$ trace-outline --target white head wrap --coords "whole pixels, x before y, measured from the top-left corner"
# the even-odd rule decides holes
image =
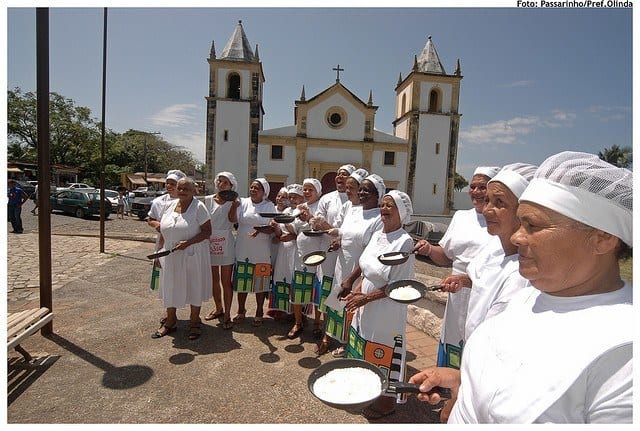
[[[303,180],[303,185],[306,184],[311,184],[316,190],[318,195],[322,195],[322,187],[321,183],[318,179],[312,178],[307,178]]]
[[[363,168],[359,168],[350,174],[350,177],[354,178],[360,185],[362,182],[369,174],[367,170]]]
[[[549,157],[540,166],[530,184],[522,195],[519,201],[528,201],[543,206],[579,222],[611,234],[619,238],[632,248],[632,216],[633,182],[631,170],[614,166],[600,159],[595,155],[586,153],[566,151]]]
[[[296,194],[300,196],[303,196],[303,189],[302,185],[294,183],[294,184],[289,185],[287,188],[288,193],[291,194],[291,193]]]
[[[176,182],[185,177],[186,177],[186,174],[179,170],[169,170],[166,176],[166,180],[167,180],[171,179],[176,181]]]
[[[483,175],[489,177],[490,179],[494,177],[500,170],[501,169],[500,167],[486,166],[479,166],[474,171],[472,176],[479,175]]]
[[[238,184],[237,180],[234,175],[230,172],[222,171],[224,172],[219,172],[215,177],[215,182],[217,183],[217,181],[219,177],[224,177],[228,179],[231,184],[231,190],[233,190],[237,189]],[[216,190],[217,188],[217,184],[216,184],[215,183]]]
[[[500,182],[509,188],[514,195],[518,198],[520,197],[528,185],[534,174],[536,172],[537,166],[523,163],[512,163],[514,164],[505,165],[488,183]]]
[[[264,192],[264,200],[268,199],[268,197],[270,193],[270,186],[268,182],[265,178],[257,178],[254,180],[258,182],[262,185]]]
[[[281,187],[281,188],[278,192],[278,194],[282,193],[285,192],[283,193],[288,193],[288,191],[287,187]]]
[[[355,167],[354,166],[350,164],[347,164],[342,166],[336,171],[339,172],[340,170],[344,170],[347,171],[349,175],[353,173],[355,171]]]
[[[398,209],[402,225],[403,224],[407,224],[410,220],[410,218],[413,213],[413,209],[411,200],[409,196],[405,193],[401,191],[397,190],[390,190],[385,196],[391,196],[394,200],[395,204]]]
[[[378,205],[382,200],[383,196],[385,195],[386,187],[383,180],[379,175],[375,174],[371,174],[365,178],[364,179],[372,182],[376,188],[378,195]]]

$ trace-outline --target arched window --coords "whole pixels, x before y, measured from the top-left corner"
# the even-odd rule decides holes
[[[240,99],[240,78],[239,74],[235,73],[231,73],[227,79],[227,97],[231,99],[236,99],[236,100]]]
[[[402,95],[401,109],[400,115],[402,115],[407,112],[406,97],[406,93]]]
[[[439,112],[439,93],[436,89],[432,89],[430,92],[429,101],[429,107],[428,111],[431,112]]]

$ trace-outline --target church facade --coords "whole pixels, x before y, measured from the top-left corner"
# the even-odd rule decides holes
[[[430,36],[421,54],[415,56],[413,67],[405,78],[400,75],[395,88],[395,117],[392,135],[375,129],[375,116],[378,106],[374,105],[370,91],[366,103],[340,82],[340,66],[334,69],[337,73],[335,83],[308,99],[303,86],[299,100],[294,101],[294,124],[274,129],[263,130],[263,87],[265,80],[257,46],[252,50],[240,21],[218,58],[213,42],[208,60],[210,75],[207,104],[206,159],[208,192],[212,194],[215,174],[220,171],[232,171],[238,180],[240,196],[246,195],[250,181],[257,177],[265,177],[271,186],[273,196],[282,185],[302,182],[304,178],[313,177],[321,180],[324,193],[336,189],[333,179],[339,166],[349,163],[381,176],[388,188],[403,190],[411,196],[415,214],[448,214],[453,208],[453,190],[458,142],[460,82],[462,78],[459,62],[453,75],[446,74]]]

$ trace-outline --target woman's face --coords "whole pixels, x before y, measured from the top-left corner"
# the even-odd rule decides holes
[[[593,268],[598,268],[598,262],[602,256],[592,252],[589,239],[595,230],[580,224],[550,209],[525,201],[519,205],[517,213],[522,226],[511,236],[511,242],[518,247],[520,274],[531,282],[534,287],[544,292],[557,296],[574,296],[581,293],[580,287],[593,278]]]
[[[218,176],[216,180],[216,186],[219,191],[231,190],[232,189],[232,185],[231,183],[226,177],[222,176]]]
[[[346,181],[349,176],[349,172],[343,169],[342,169],[337,172],[335,179],[335,181],[336,187],[338,191],[338,192],[342,193],[346,192]]]
[[[402,226],[400,215],[394,199],[390,196],[384,196],[380,205],[381,219],[383,223],[383,232],[392,232],[398,229]]]
[[[276,196],[276,204],[279,209],[282,210],[288,206],[289,206],[288,197],[288,193],[285,191],[280,191]]]
[[[518,200],[511,190],[503,184],[499,182],[493,182],[488,185],[487,190],[484,209],[482,213],[486,220],[487,226],[487,230],[490,234],[499,236],[503,240],[503,243],[508,243],[511,236],[519,227],[520,223],[517,216]]]
[[[478,213],[482,213],[486,201],[485,200],[487,188],[487,184],[489,180],[487,176],[478,174],[473,176],[471,181],[469,185],[469,196],[471,197],[472,203],[474,207]]]
[[[165,184],[165,188],[167,192],[171,198],[176,198],[177,196],[177,191],[176,189],[177,185],[177,181],[173,179],[168,179]]]
[[[318,199],[318,194],[315,188],[312,184],[306,183],[307,184],[303,184],[303,195],[305,200],[308,204],[312,204],[315,203]]]
[[[378,200],[379,198],[377,190],[374,184],[369,180],[364,179],[361,184],[358,193],[360,202],[364,209],[369,209],[373,208],[378,205]]]
[[[249,188],[249,195],[251,199],[254,203],[258,203],[263,201],[264,195],[264,190],[261,183],[257,181],[252,181]]]
[[[354,205],[360,205],[360,200],[358,194],[359,189],[360,185],[354,178],[350,177],[346,181],[346,193],[348,198],[352,203]]]
[[[179,180],[176,187],[177,195],[178,199],[182,201],[190,201],[193,197],[195,193],[195,186],[191,182],[184,180]]]
[[[289,193],[288,196],[289,201],[291,206],[294,208],[303,203],[304,201],[304,197],[295,193]]]

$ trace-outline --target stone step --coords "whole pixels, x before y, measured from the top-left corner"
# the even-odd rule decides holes
[[[407,314],[407,322],[418,329],[419,329],[435,339],[439,339],[441,330],[445,306],[448,294],[444,292],[437,291],[433,292],[429,291],[419,301],[408,305]],[[416,273],[416,279],[427,286],[438,284],[441,279],[436,277]]]

